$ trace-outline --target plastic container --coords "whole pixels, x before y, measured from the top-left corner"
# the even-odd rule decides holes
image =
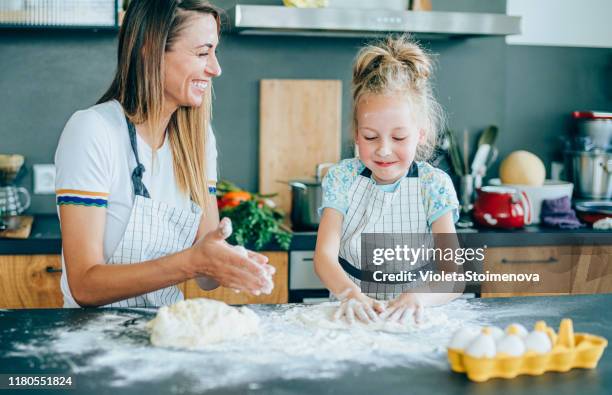
[[[470,380],[477,382],[483,382],[493,378],[513,378],[519,375],[540,375],[548,371],[566,372],[574,368],[581,368],[592,369],[596,367],[608,343],[605,338],[585,333],[578,333],[574,334],[572,320],[564,319],[561,323],[558,336],[551,328],[547,327],[546,331],[550,338],[553,345],[552,350],[545,354],[537,354],[531,351],[517,357],[498,355],[493,358],[475,358],[467,355],[461,350],[448,349],[448,359],[452,370],[459,373],[465,373]]]

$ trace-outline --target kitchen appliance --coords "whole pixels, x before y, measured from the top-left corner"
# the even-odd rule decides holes
[[[230,32],[238,34],[251,34],[353,37],[384,36],[391,32],[408,32],[430,38],[489,36],[499,36],[521,33],[521,17],[494,13],[485,13],[393,10],[387,9],[334,8],[300,8],[266,5],[237,4],[228,11],[230,18]]]
[[[317,229],[320,221],[319,217],[318,210],[322,202],[322,172],[335,164],[333,163],[323,163],[316,166],[315,175],[315,179],[290,180],[289,183],[292,193],[292,199],[291,216],[292,226],[294,230],[313,230]]]
[[[573,183],[564,181],[546,180],[542,186],[519,185],[511,184],[502,184],[500,179],[496,178],[489,181],[490,185],[499,186],[506,186],[511,187],[519,191],[525,192],[531,204],[532,214],[532,224],[536,224],[540,223],[540,213],[543,200],[562,198],[566,196],[571,199],[574,187]]]
[[[576,124],[575,135],[577,137],[581,137],[588,138],[592,144],[594,148],[599,148],[605,150],[612,147],[612,113],[606,112],[584,111],[576,111],[572,113]]]
[[[477,192],[478,196],[474,205],[473,217],[476,222],[482,226],[507,229],[520,228],[531,223],[532,217],[531,205],[526,193],[510,187],[494,186],[486,186],[481,188]]]
[[[25,172],[24,164],[25,158],[20,155],[0,155],[0,230],[13,230],[20,226],[20,222],[15,218],[30,206],[30,196],[27,190],[21,187],[17,187],[13,185]]]
[[[26,210],[30,205],[30,196],[27,190],[23,187],[5,186],[0,188],[0,217],[17,216]]]
[[[314,270],[314,263],[313,259],[314,255],[314,250],[293,250],[289,252],[289,303],[313,303],[329,301],[329,292]],[[312,238],[317,236],[312,232]],[[304,236],[310,233],[302,233]]]
[[[588,151],[565,151],[566,167],[566,173],[575,186],[575,196],[579,198],[608,200],[612,199],[612,151],[607,151],[598,148]]]

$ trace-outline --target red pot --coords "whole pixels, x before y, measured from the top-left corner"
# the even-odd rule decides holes
[[[531,204],[525,192],[521,192],[513,188],[498,186],[487,186],[480,188],[477,192],[478,196],[474,205],[473,217],[476,222],[481,225],[487,227],[510,229],[516,228],[520,228],[531,223]]]

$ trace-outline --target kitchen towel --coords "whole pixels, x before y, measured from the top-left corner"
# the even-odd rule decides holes
[[[542,201],[541,216],[541,221],[544,226],[555,227],[563,229],[577,229],[584,226],[578,219],[575,212],[571,207],[571,199],[567,196],[554,199],[546,199]]]

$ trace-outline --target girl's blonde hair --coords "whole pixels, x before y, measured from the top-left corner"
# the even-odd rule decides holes
[[[357,109],[360,102],[366,95],[400,95],[407,98],[414,107],[415,114],[420,123],[419,128],[425,131],[425,141],[417,147],[415,160],[429,160],[436,146],[439,132],[443,128],[444,118],[442,109],[434,97],[430,79],[433,72],[433,61],[431,57],[420,45],[413,41],[406,35],[400,36],[388,36],[381,41],[366,46],[359,51],[354,62],[352,81],[353,111],[352,128],[353,136],[357,137]]]
[[[151,131],[155,131],[160,122],[164,95],[163,61],[165,52],[170,50],[180,34],[193,17],[199,14],[212,15],[217,23],[217,33],[220,33],[220,10],[203,0],[131,0],[124,16],[119,36],[119,43],[117,68],[113,82],[104,95],[99,99],[98,104],[115,99],[121,104],[128,118],[135,124],[146,123]],[[204,207],[209,198],[205,164],[206,138],[211,116],[211,87],[203,97],[203,103],[199,108],[189,107],[179,107],[172,116],[168,125],[169,140],[174,159],[173,166],[179,189],[187,194],[197,204]]]

